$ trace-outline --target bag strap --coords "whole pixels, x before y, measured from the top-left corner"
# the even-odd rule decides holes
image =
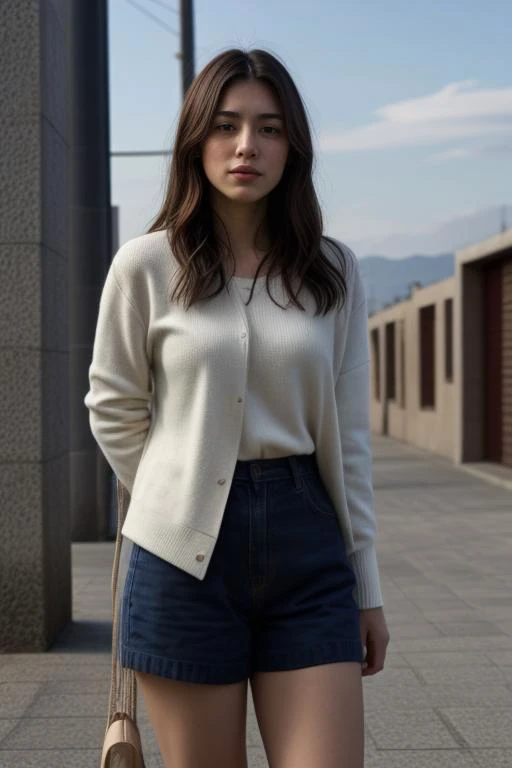
[[[118,578],[122,541],[121,531],[124,521],[126,512],[125,507],[125,490],[119,479],[116,476],[117,508],[117,530],[111,583],[112,605],[112,659],[111,682],[108,712],[107,729],[115,719],[119,719],[126,715],[136,722],[136,708],[137,694],[135,674],[133,670],[120,666],[118,662],[119,620]]]

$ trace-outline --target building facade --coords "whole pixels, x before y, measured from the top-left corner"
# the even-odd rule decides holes
[[[459,298],[457,324],[457,366],[459,373],[457,408],[457,434],[455,459],[459,462],[489,461],[512,468],[512,229],[504,233],[459,252],[456,263],[456,279]]]
[[[371,359],[371,421],[374,432],[402,440],[444,456],[458,463],[486,461],[512,468],[512,229],[457,252],[455,276],[427,287],[414,287],[408,299],[373,314],[369,319]]]

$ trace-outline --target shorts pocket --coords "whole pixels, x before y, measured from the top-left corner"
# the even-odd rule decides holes
[[[317,515],[335,520],[337,520],[337,513],[329,494],[318,472],[313,472],[302,476],[303,486],[303,494],[304,506],[311,510]]]

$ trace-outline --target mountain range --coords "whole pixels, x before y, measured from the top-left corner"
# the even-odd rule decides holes
[[[455,266],[455,251],[487,239],[512,226],[512,206],[506,205],[486,208],[457,215],[439,222],[423,232],[388,235],[381,238],[372,238],[357,240],[344,240],[358,256],[367,295],[369,312],[375,312],[389,304],[407,298],[412,282],[425,286],[453,276]]]
[[[414,255],[404,259],[392,259],[380,256],[372,256],[361,258],[359,264],[366,292],[369,312],[376,312],[388,304],[403,300],[410,292],[411,283],[419,283],[423,286],[445,279],[453,275],[455,261],[453,252],[436,256]]]

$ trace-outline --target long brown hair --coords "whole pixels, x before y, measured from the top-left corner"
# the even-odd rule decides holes
[[[202,166],[200,148],[210,131],[218,105],[227,87],[235,81],[254,79],[269,85],[282,107],[289,144],[287,163],[280,181],[268,195],[267,224],[272,244],[259,265],[256,278],[264,264],[268,264],[267,289],[269,276],[277,270],[281,272],[284,285],[293,304],[304,311],[297,295],[304,284],[309,288],[316,302],[316,313],[326,313],[346,298],[345,261],[343,252],[333,240],[322,237],[322,215],[312,180],[313,150],[306,110],[292,78],[282,63],[269,52],[257,49],[246,52],[234,48],[218,55],[196,76],[186,94],[179,119],[165,198],[160,211],[147,232],[166,229],[173,254],[181,268],[171,298],[183,302],[186,308],[198,300],[214,297],[223,290],[227,281],[222,257],[226,250],[226,244],[220,242],[214,231],[214,214],[209,203],[209,183]],[[322,242],[329,240],[338,256],[339,270],[322,251]],[[292,282],[297,277],[300,289],[295,293]]]

